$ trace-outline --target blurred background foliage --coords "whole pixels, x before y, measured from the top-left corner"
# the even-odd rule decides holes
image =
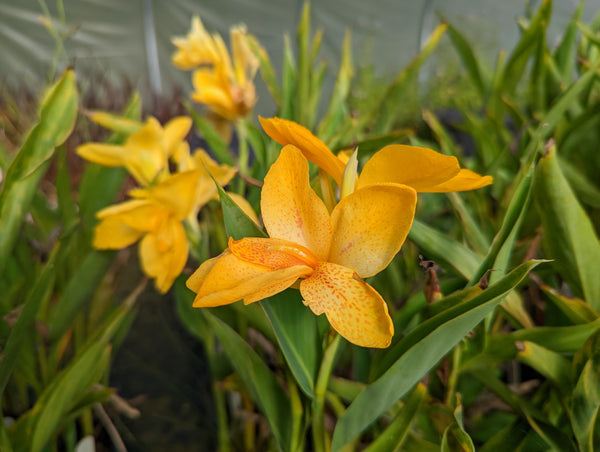
[[[462,20],[461,9],[426,1],[403,16],[420,25],[414,33],[403,30],[413,41],[393,37],[403,28],[393,24],[392,4],[368,9],[359,27],[343,17],[362,17],[327,3],[304,10],[297,3],[260,10],[229,20],[217,11],[199,12],[193,2],[175,2],[181,9],[150,2],[129,2],[143,22],[152,8],[153,24],[174,15],[182,22],[172,29],[154,28],[157,60],[152,64],[146,21],[133,26],[111,20],[108,30],[74,18],[92,4],[114,12],[117,3],[65,2],[39,9],[3,3],[0,7],[13,46],[4,60],[26,65],[28,51],[37,65],[4,72],[0,108],[2,190],[0,194],[0,291],[2,360],[0,370],[4,424],[0,437],[1,450],[75,450],[87,435],[97,438],[96,450],[120,448],[123,440],[132,451],[201,448],[205,450],[317,450],[314,419],[321,415],[325,429],[323,450],[461,450],[600,450],[599,341],[600,281],[597,277],[600,256],[599,109],[600,22],[592,1],[567,12],[564,3],[545,1],[529,5],[515,24],[500,27],[518,31],[491,52],[466,24],[476,23],[484,37],[489,30],[481,21]],[[169,296],[163,298],[147,288],[132,250],[115,253],[90,248],[95,211],[122,198],[129,182],[122,170],[82,164],[73,151],[78,144],[89,141],[123,142],[125,136],[105,133],[76,111],[103,109],[137,119],[153,114],[162,122],[187,110],[196,121],[191,143],[202,143],[215,155],[233,160],[244,145],[253,152],[246,176],[261,181],[280,148],[260,132],[254,115],[239,123],[231,146],[212,130],[209,122],[182,98],[189,86],[170,95],[167,73],[181,76],[166,63],[172,49],[168,38],[188,29],[189,10],[201,14],[210,29],[210,17],[223,28],[242,20],[268,54],[261,54],[262,100],[255,112],[292,119],[310,128],[335,151],[358,145],[361,162],[389,142],[427,146],[458,157],[464,167],[495,177],[493,186],[476,192],[423,196],[407,244],[388,268],[370,281],[388,302],[397,333],[391,348],[374,352],[343,344],[332,355],[321,321],[306,320],[305,309],[284,312],[270,304],[193,311],[183,275]],[[238,235],[249,226],[225,197],[201,213],[202,240],[192,254],[201,259],[221,252],[227,234]],[[136,50],[105,44],[132,68],[147,67],[147,78],[129,79],[123,65],[112,74],[102,69],[102,56],[80,71],[77,42],[102,42],[101,35],[124,44],[128,32],[136,35]],[[40,12],[51,49],[31,51],[35,37],[26,39],[15,24],[19,17],[37,25]],[[415,52],[385,53],[374,37],[370,44],[360,33],[373,33],[375,14],[381,14],[382,42],[399,52],[398,41]],[[14,81],[14,73],[45,79],[50,87],[43,93]],[[258,207],[259,189],[241,179],[235,188]],[[279,15],[288,19],[268,22],[284,28],[268,32],[251,20]],[[334,17],[352,28],[351,36],[328,22]],[[376,52],[361,49],[377,48],[398,67],[385,66]],[[281,332],[301,318],[308,330]],[[333,366],[332,378],[319,378],[325,371],[320,362]],[[160,69],[160,84],[152,72],[155,63]],[[65,61],[77,68],[63,73]],[[277,408],[290,415],[277,419]],[[532,258],[552,260],[539,265]]]

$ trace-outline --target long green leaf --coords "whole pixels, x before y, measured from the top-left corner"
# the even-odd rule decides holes
[[[74,126],[77,112],[78,98],[74,72],[70,69],[46,94],[42,102],[40,110],[40,121],[31,131],[22,147],[8,169],[0,194],[0,262],[0,272],[3,271],[12,250],[22,222],[27,212],[37,187],[47,168],[54,153],[56,147],[64,142],[71,132]]]
[[[472,47],[459,30],[452,25],[448,23],[448,34],[466,69],[470,79],[477,90],[482,99],[485,94],[485,85],[481,74],[481,70],[479,64],[479,60],[475,54]]]
[[[505,66],[503,74],[503,90],[509,94],[512,95],[522,77],[530,57],[535,50],[540,36],[544,35],[550,19],[552,4],[551,0],[544,0],[538,11],[532,20],[529,26],[524,32],[519,41],[513,50]]]
[[[286,450],[289,443],[291,430],[289,401],[282,388],[272,372],[245,340],[241,337],[228,325],[207,311],[202,311],[205,315],[236,371],[255,402],[259,405],[267,420],[280,449]]]
[[[518,330],[511,333],[490,335],[488,339],[487,349],[489,349],[491,354],[499,356],[519,341],[531,341],[539,344],[550,350],[560,353],[573,353],[580,349],[592,334],[600,328],[600,318],[591,322],[579,325],[563,327],[540,327],[529,329]]]
[[[56,273],[55,262],[57,254],[57,250],[55,250],[39,275],[27,297],[23,308],[5,344],[2,354],[2,359],[0,367],[0,395],[3,393],[9,378],[13,371],[21,353],[21,347],[32,333],[35,320],[38,310],[44,299],[48,297],[54,284]],[[0,396],[0,402],[4,399]]]
[[[51,312],[49,324],[51,340],[56,340],[62,336],[72,325],[73,321],[86,304],[91,302],[93,294],[96,289],[99,285],[114,257],[114,252],[108,251],[90,250],[70,279],[61,296],[59,301]]]
[[[260,62],[260,73],[273,99],[280,109],[282,100],[281,90],[277,81],[277,77],[268,55],[264,48],[262,47],[254,36],[248,35],[247,40],[251,49]]]
[[[475,285],[493,265],[502,249],[505,243],[509,238],[515,228],[518,230],[520,223],[520,218],[526,213],[531,196],[534,166],[533,164],[528,168],[522,167],[522,177],[515,188],[508,206],[500,229],[494,238],[491,246],[486,256],[480,263],[478,268],[469,281],[469,285]]]
[[[403,443],[408,435],[410,427],[415,420],[418,410],[422,403],[427,393],[426,387],[422,384],[418,384],[408,398],[396,417],[385,430],[370,446],[365,449],[365,452],[379,452],[400,451]]]
[[[31,452],[41,451],[49,440],[55,433],[64,416],[74,407],[74,402],[81,397],[100,376],[105,370],[108,364],[110,355],[110,347],[103,342],[99,342],[88,349],[79,357],[73,361],[47,388],[38,401],[33,409],[35,422],[31,438]]]
[[[569,284],[576,295],[583,297],[588,304],[596,311],[600,311],[600,278],[598,278],[597,266],[600,261],[600,243],[589,218],[581,206],[561,171],[554,146],[540,161],[535,180],[534,198],[536,202],[544,231],[544,242],[548,258],[554,259],[553,266]]]
[[[346,101],[350,88],[353,72],[350,33],[346,32],[343,45],[340,67],[327,112],[320,124],[316,135],[326,142],[333,134],[348,112]]]
[[[453,347],[497,306],[505,295],[517,286],[540,261],[529,261],[519,266],[497,283],[491,286],[479,295],[466,302],[445,311],[422,323],[398,343],[389,353],[397,358],[389,370],[362,392],[339,420],[334,433],[332,449],[337,451],[363,431],[407,392]]]
[[[585,452],[592,452],[599,449],[600,443],[600,432],[597,427],[600,417],[600,387],[598,384],[600,377],[600,333],[596,332],[588,341],[580,352],[578,358],[582,357],[587,358],[580,373],[570,401],[570,416],[574,434],[579,445],[580,451]]]
[[[314,386],[318,363],[319,351],[318,342],[317,319],[311,311],[305,307],[297,290],[290,289],[260,302],[262,307],[271,323],[282,351],[291,370],[300,387],[308,397],[314,398]]]

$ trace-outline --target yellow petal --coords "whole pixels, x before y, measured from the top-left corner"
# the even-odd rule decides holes
[[[280,239],[268,238],[245,238],[238,240],[234,240],[230,237],[228,246],[230,251],[237,257],[245,261],[261,265],[274,270],[300,265],[307,265],[311,267],[316,268],[318,261],[314,255],[307,249],[292,242]]]
[[[142,185],[147,185],[153,182],[155,178],[161,170],[165,168],[167,164],[167,156],[162,144],[163,130],[159,122],[155,118],[149,117],[144,127],[137,132],[129,136],[124,146],[126,150],[125,161],[125,166],[135,179]]]
[[[109,167],[120,167],[125,166],[124,156],[126,155],[126,151],[124,147],[119,145],[115,145],[98,143],[88,143],[77,147],[76,151],[79,156],[94,163]]]
[[[134,243],[141,238],[145,232],[129,227],[121,218],[117,217],[108,217],[104,219],[95,227],[94,231],[93,246],[98,249],[122,249]]]
[[[342,200],[334,209],[332,213],[333,235],[331,250],[328,261],[349,267],[363,278],[372,276],[383,270],[399,251],[410,229],[414,217],[417,198],[415,190],[407,186],[396,184],[376,184],[359,189]]]
[[[345,163],[334,155],[325,144],[307,129],[297,123],[276,117],[268,119],[259,117],[262,127],[269,136],[283,146],[291,144],[299,148],[307,159],[318,166],[325,171],[335,180],[338,185],[341,185],[343,173],[345,168]]]
[[[179,49],[173,56],[172,59],[174,65],[185,70],[191,69],[201,64],[212,64],[217,58],[216,50],[211,36],[205,29],[200,19],[196,16],[192,18],[192,26],[191,30],[186,37],[176,37],[172,39],[172,43]]]
[[[181,223],[171,218],[162,228],[155,232],[148,233],[142,240],[139,247],[139,253],[142,269],[147,276],[155,279],[155,286],[162,293],[167,292],[172,285],[174,281],[184,268],[188,255],[188,244],[185,230]]]
[[[186,218],[194,206],[196,194],[196,186],[201,174],[202,170],[190,170],[170,176],[161,183],[149,188],[145,189],[149,198],[169,208],[177,220],[182,220]],[[139,196],[145,190],[136,190],[129,193],[134,196]]]
[[[261,206],[263,221],[270,237],[287,240],[307,248],[320,260],[326,260],[329,253],[331,237],[331,223],[328,211],[321,199],[317,196],[310,186],[308,162],[297,147],[289,145],[283,148],[277,161],[272,165],[265,178],[261,198]]]
[[[474,190],[492,184],[493,180],[492,176],[482,176],[474,172],[467,169],[461,169],[457,175],[447,181],[429,188],[426,192],[436,192],[434,193],[451,192]]]
[[[238,26],[232,28],[230,33],[233,62],[236,81],[240,86],[244,86],[247,82],[251,82],[255,75],[260,63],[252,51],[247,41],[246,30],[245,26]]]
[[[129,227],[139,231],[146,232],[156,230],[164,221],[169,215],[169,210],[151,200],[145,199],[137,199],[128,201],[102,209],[95,215],[102,220],[112,218],[121,222]]]
[[[195,91],[191,96],[194,101],[204,104],[220,115],[229,119],[235,119],[237,115],[237,111],[236,106],[231,96],[231,87],[227,78],[208,68],[202,68],[197,70],[193,74],[192,81]]]
[[[202,149],[196,149],[193,156],[193,167],[201,170],[201,174],[198,183],[195,205],[197,210],[213,199],[218,199],[218,192],[215,184],[213,178],[222,186],[227,185],[236,174],[236,169],[225,164],[219,164],[215,161]]]
[[[189,132],[192,125],[192,121],[190,117],[181,116],[172,119],[165,124],[163,142],[167,158],[174,154],[180,144]]]
[[[365,347],[385,348],[389,346],[394,333],[393,324],[389,315],[387,306],[381,296],[375,290],[356,275],[351,269],[332,263],[321,263],[312,275],[300,283],[300,290],[305,302],[315,314],[319,315],[324,312],[333,328],[343,337],[354,344]]]
[[[138,131],[144,126],[140,121],[117,115],[108,112],[96,110],[86,113],[90,120],[95,122],[105,128],[125,135],[129,135]]]
[[[288,288],[300,277],[306,276],[312,272],[312,268],[302,265],[290,267],[279,270],[273,270],[264,266],[244,261],[229,252],[225,252],[218,257],[205,262],[200,267],[190,278],[187,286],[198,293],[193,304],[194,307],[211,307],[225,305],[243,299],[246,304],[267,298]]]
[[[403,145],[390,145],[375,153],[365,165],[359,179],[358,188],[373,184],[382,183],[394,183],[407,185],[413,188],[418,192],[427,192],[432,187],[442,183],[452,178],[458,174],[460,169],[458,161],[454,156],[447,156],[426,148]]]
[[[227,185],[236,174],[236,169],[225,164],[218,164],[215,160],[211,158],[207,152],[201,149],[196,149],[193,156],[197,168],[206,168],[215,179],[221,186]]]
[[[200,288],[204,282],[206,277],[210,272],[214,266],[219,260],[223,256],[231,254],[230,250],[227,248],[220,255],[213,258],[207,260],[202,263],[196,270],[186,281],[186,286],[191,290],[196,293],[200,290]]]

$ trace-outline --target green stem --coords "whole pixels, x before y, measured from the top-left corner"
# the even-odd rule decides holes
[[[313,409],[312,426],[314,446],[315,452],[330,452],[330,442],[325,430],[324,423],[324,418],[325,398],[328,382],[335,362],[335,358],[342,342],[340,337],[337,333],[335,337],[331,342],[325,351],[315,386],[315,397],[313,403]]]
[[[461,345],[463,344],[459,344],[454,347],[451,366],[452,366],[448,380],[448,383],[445,400],[447,406],[454,408],[455,400],[456,389],[459,377],[462,352]]]
[[[240,175],[249,176],[249,151],[246,127],[244,121],[238,121],[236,124],[236,128],[238,140],[238,166]],[[243,177],[239,177],[236,188],[237,194],[243,195],[245,188],[245,182]]]
[[[216,358],[214,348],[215,343],[213,334],[208,334],[204,341],[205,350],[207,357],[211,379],[211,388],[214,399],[216,412],[218,433],[217,436],[219,452],[229,452],[231,449],[227,426],[228,426],[225,395],[223,389],[219,385],[216,374]]]
[[[303,408],[302,403],[297,386],[293,377],[289,375],[287,377],[290,399],[292,416],[292,429],[290,449],[293,452],[302,450],[303,439],[302,436],[302,422]]]

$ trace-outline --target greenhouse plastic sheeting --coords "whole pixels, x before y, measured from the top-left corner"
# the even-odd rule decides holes
[[[276,69],[280,67],[284,33],[294,34],[304,2],[293,0],[224,0],[218,1],[186,0],[64,0],[65,26],[60,25],[57,2],[45,2],[54,22],[65,37],[64,44],[65,51],[59,62],[58,69],[71,65],[84,74],[88,71],[99,71],[110,79],[118,80],[124,75],[143,93],[168,93],[175,84],[190,90],[190,75],[173,67],[169,60],[174,49],[171,43],[172,36],[185,35],[189,29],[192,15],[199,15],[208,30],[219,32],[227,38],[230,25],[245,23],[249,31],[256,36],[269,53]],[[368,2],[363,0],[326,0],[312,2],[311,19],[313,30],[321,28],[324,32],[321,56],[329,65],[331,75],[335,74],[345,29],[352,32],[354,60],[357,65],[373,65],[379,74],[391,74],[405,66],[418,51],[423,42],[443,17],[461,29],[475,45],[478,52],[491,63],[500,49],[510,50],[519,36],[517,19],[526,13],[526,3],[518,0],[497,1],[493,0],[416,0],[377,0]],[[45,82],[56,48],[56,43],[39,18],[45,14],[39,0],[0,0],[0,82],[36,86]],[[576,3],[569,0],[555,1],[549,36],[550,42],[558,37],[575,10]],[[600,5],[600,0],[586,2],[583,22],[589,23]],[[532,2],[530,8],[535,9],[539,2]]]

